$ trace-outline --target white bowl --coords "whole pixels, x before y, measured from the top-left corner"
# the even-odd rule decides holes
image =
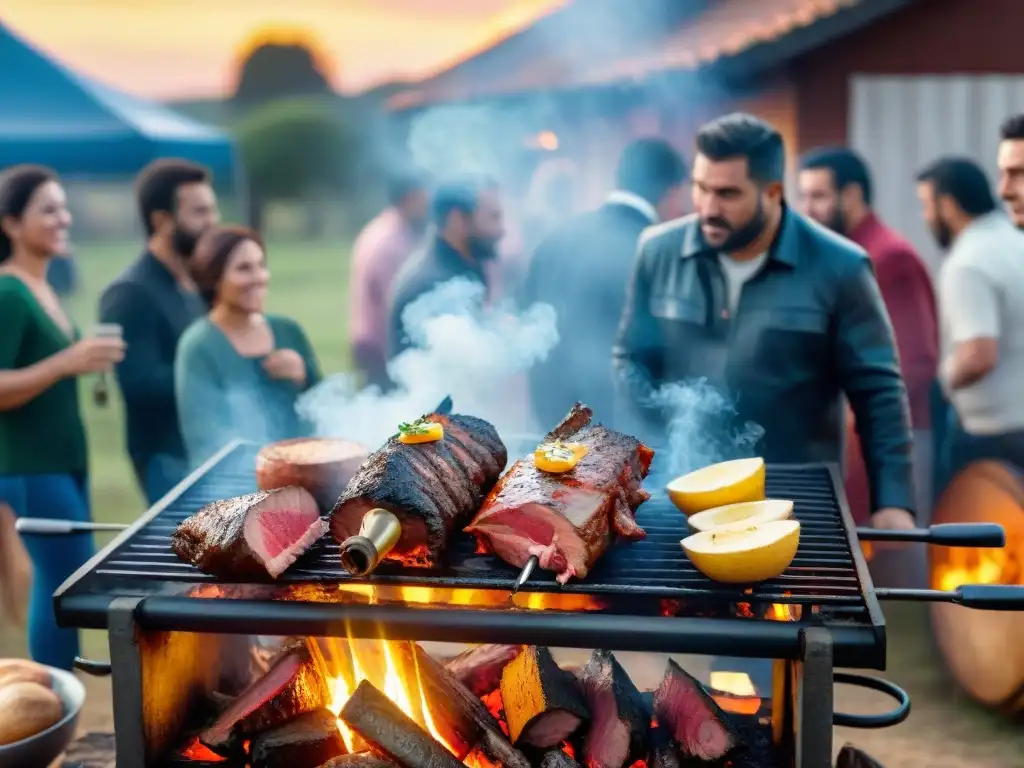
[[[47,666],[52,678],[52,687],[62,702],[64,714],[59,722],[38,734],[6,746],[0,746],[0,768],[43,768],[49,765],[65,751],[76,734],[78,719],[86,697],[84,686],[73,673]]]

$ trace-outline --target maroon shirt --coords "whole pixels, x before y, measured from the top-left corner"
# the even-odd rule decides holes
[[[849,238],[866,250],[873,263],[878,283],[894,328],[902,372],[908,392],[912,426],[914,430],[928,429],[930,425],[930,392],[938,366],[938,327],[934,289],[928,269],[911,245],[901,235],[884,225],[872,212],[849,234]],[[848,414],[848,437],[846,490],[852,513],[858,523],[866,522],[870,515],[867,477],[858,436],[855,431],[852,414]]]

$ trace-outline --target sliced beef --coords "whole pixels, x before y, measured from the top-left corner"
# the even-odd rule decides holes
[[[589,718],[583,697],[576,685],[574,676],[557,665],[548,649],[543,647],[529,646],[513,661],[507,665],[502,675],[500,688],[510,737],[513,744],[547,749],[559,746],[576,732]]]
[[[326,761],[344,754],[346,749],[339,730],[336,717],[327,709],[319,709],[300,716],[282,725],[256,735],[251,742],[251,756],[250,761],[252,768],[317,768]]]
[[[577,675],[592,720],[583,747],[584,764],[589,768],[620,768],[647,756],[647,736],[651,721],[642,696],[626,672],[610,652],[597,649]]]
[[[700,683],[673,661],[669,660],[664,678],[655,692],[653,701],[655,718],[660,726],[667,729],[677,744],[682,755],[707,761],[718,760],[742,743],[742,739],[728,715],[717,704]]]
[[[474,647],[451,659],[445,664],[445,668],[476,695],[482,697],[496,690],[500,684],[502,673],[506,666],[520,654],[522,646],[517,645],[483,644]]]
[[[180,524],[171,536],[173,551],[181,558],[205,572],[227,580],[264,580],[277,578],[326,533],[327,525],[321,517],[314,497],[307,491],[297,486],[263,491],[207,504]]]
[[[328,704],[329,694],[325,680],[306,641],[300,641],[282,652],[264,676],[257,680],[231,702],[215,721],[200,736],[200,742],[221,754],[231,744],[233,735],[251,736],[287,722],[300,715],[324,708]]]
[[[580,768],[580,764],[563,750],[553,750],[544,754],[540,762],[540,768]]]
[[[540,567],[557,572],[558,581],[564,584],[571,578],[584,578],[617,535],[629,539],[640,539],[646,535],[634,519],[636,508],[650,497],[640,486],[650,469],[653,451],[634,438],[599,425],[590,425],[591,411],[578,402],[566,417],[545,439],[584,444],[589,450],[571,471],[559,474],[547,473],[537,469],[532,455],[519,461],[499,480],[466,530],[476,535],[484,546],[512,565],[520,568],[533,556],[537,556]]]
[[[332,512],[330,524],[332,534],[339,543],[358,533],[364,515],[373,508],[383,508],[395,514],[402,523],[402,536],[387,558],[408,565],[431,567],[438,565],[451,534],[463,526],[493,487],[507,461],[507,451],[493,426],[478,418],[461,415],[444,416],[435,413],[424,418],[444,426],[444,438],[440,441],[411,445],[401,443],[395,436],[369,457],[349,484]]]

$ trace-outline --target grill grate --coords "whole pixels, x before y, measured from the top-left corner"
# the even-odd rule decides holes
[[[649,532],[646,540],[611,548],[585,581],[558,586],[550,573],[538,571],[528,587],[533,591],[556,591],[600,596],[631,595],[655,597],[801,604],[837,608],[844,614],[859,613],[866,605],[830,471],[825,465],[774,465],[767,472],[767,496],[792,499],[802,528],[799,550],[794,563],[782,577],[747,590],[711,582],[692,566],[678,544],[687,533],[685,519],[651,480],[646,485],[655,490],[653,498],[640,507],[637,520]],[[178,559],[170,549],[170,536],[177,524],[207,502],[256,490],[253,468],[256,448],[242,444],[220,460],[155,517],[102,558],[88,574],[89,591],[96,592],[132,584],[132,593],[156,591],[160,582],[181,586],[220,582]],[[477,589],[510,589],[517,572],[496,558],[475,554],[473,538],[460,533],[452,546],[446,567],[434,570],[404,569],[384,563],[370,579],[352,579],[340,568],[337,544],[326,538],[277,581],[279,585],[347,580],[389,585]]]

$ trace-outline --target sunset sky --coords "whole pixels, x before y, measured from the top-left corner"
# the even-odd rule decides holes
[[[161,99],[218,96],[232,90],[237,57],[267,33],[285,38],[307,32],[330,60],[335,87],[352,92],[400,76],[422,76],[527,23],[564,0],[1,0],[0,20],[47,52],[88,75],[134,94]]]

